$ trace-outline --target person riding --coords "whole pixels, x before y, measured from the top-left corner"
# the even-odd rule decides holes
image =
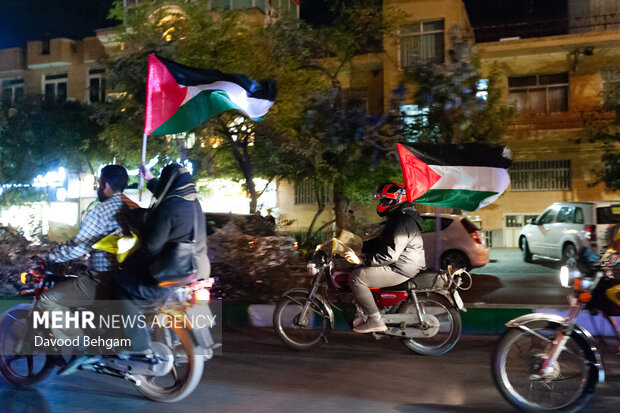
[[[198,200],[196,187],[190,173],[179,164],[170,164],[163,169],[158,181],[143,164],[140,169],[140,173],[147,182],[147,187],[158,201],[148,214],[141,235],[141,247],[127,258],[120,273],[116,276],[116,296],[120,301],[124,314],[131,316],[139,316],[142,308],[153,300],[163,299],[172,289],[162,285],[154,279],[149,267],[166,248],[170,248],[171,243],[195,241],[194,255],[197,267],[196,279],[207,279],[210,274],[210,265],[207,253],[207,242],[205,218]],[[147,329],[127,328],[124,334],[131,340],[132,346],[130,353],[141,354],[147,353],[150,348],[150,337]]]
[[[115,255],[102,250],[94,249],[93,245],[109,234],[121,231],[127,235],[132,229],[132,210],[138,209],[138,205],[125,196],[123,192],[127,185],[128,177],[126,169],[119,165],[107,165],[101,170],[98,182],[97,196],[100,203],[87,214],[76,236],[70,240],[57,246],[48,253],[41,256],[41,260],[48,263],[48,266],[77,259],[89,254],[87,273],[74,278],[70,278],[49,289],[42,295],[41,305],[44,310],[51,311],[68,311],[70,307],[92,305],[96,299],[107,298],[109,286],[113,275],[118,270],[118,262]],[[63,329],[54,329],[54,336],[59,339],[76,338]],[[78,358],[77,362],[83,359]]]
[[[363,254],[361,258],[351,251],[345,252],[345,258],[351,262],[363,265],[354,270],[350,278],[349,282],[357,303],[362,312],[356,318],[353,323],[353,331],[360,333],[382,332],[387,330],[372,294],[369,288],[381,288],[400,284],[415,276],[426,265],[422,237],[423,221],[412,203],[407,202],[405,188],[398,183],[391,182],[380,185],[375,197],[380,199],[377,209],[378,216],[388,218],[379,237],[364,242]]]

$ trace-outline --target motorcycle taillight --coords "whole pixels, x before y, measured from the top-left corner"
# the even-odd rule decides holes
[[[195,290],[193,291],[192,302],[195,303],[207,304],[210,302],[210,298],[211,298],[209,289],[203,288],[205,289]]]

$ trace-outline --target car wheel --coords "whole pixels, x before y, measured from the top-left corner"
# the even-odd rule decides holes
[[[446,252],[441,256],[440,265],[442,269],[447,269],[450,264],[453,269],[466,268],[464,269],[470,270],[471,266],[470,262],[467,256],[461,251],[456,250],[452,250]]]
[[[532,261],[532,254],[530,250],[529,251],[529,246],[527,241],[523,236],[520,241],[520,247],[522,254],[523,261],[527,263],[531,263]]]
[[[562,265],[571,266],[573,267],[576,266],[577,250],[574,244],[569,243],[564,246],[564,247],[562,251],[562,255],[561,262]]]

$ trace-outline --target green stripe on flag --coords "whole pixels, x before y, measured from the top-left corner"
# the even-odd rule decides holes
[[[224,111],[238,108],[229,98],[226,92],[219,90],[206,90],[201,92],[193,98],[179,107],[179,109],[165,122],[151,133],[155,135],[163,135],[183,132],[194,128],[210,117],[214,116]]]
[[[467,211],[473,211],[477,209],[482,201],[491,196],[497,195],[497,192],[483,191],[465,190],[461,189],[457,190],[445,189],[440,190],[430,190],[412,202],[419,204],[446,207],[450,207],[463,209]]]

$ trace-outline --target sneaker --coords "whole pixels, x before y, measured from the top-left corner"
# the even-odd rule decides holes
[[[387,330],[386,326],[382,319],[377,319],[373,317],[369,317],[366,321],[360,324],[353,328],[353,331],[359,333],[383,332]]]
[[[59,369],[57,374],[60,376],[64,376],[72,374],[81,369],[81,366],[93,363],[100,360],[100,356],[88,356],[84,355],[82,356],[75,356],[70,362],[60,369]]]
[[[361,313],[357,313],[352,323],[352,327],[356,327],[366,321],[367,317],[365,315]]]

